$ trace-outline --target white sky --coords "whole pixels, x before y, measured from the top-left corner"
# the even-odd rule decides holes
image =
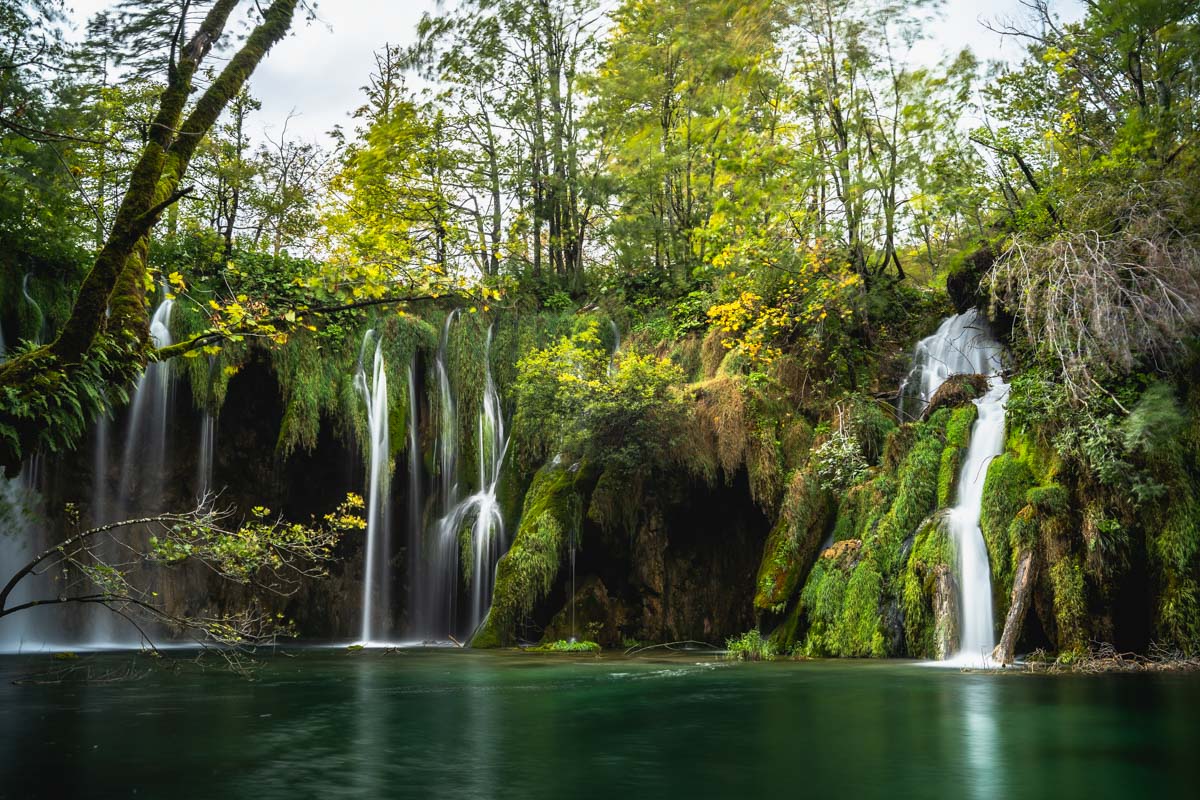
[[[261,131],[277,134],[292,111],[298,115],[289,123],[289,132],[305,140],[324,142],[326,132],[339,124],[348,129],[353,127],[349,114],[362,103],[361,90],[373,68],[373,53],[387,43],[405,45],[413,41],[416,24],[423,11],[437,8],[437,0],[322,0],[319,4],[320,21],[299,28],[272,51],[252,77],[251,90],[264,104],[258,116]],[[940,18],[930,24],[929,39],[918,46],[913,58],[924,63],[936,62],[943,56],[969,46],[982,60],[1018,58],[1022,45],[989,32],[982,22],[1025,17],[1020,0],[995,0],[986,3],[973,0],[946,0]],[[112,4],[107,0],[67,0],[73,8],[72,19],[81,29],[88,17]],[[1074,18],[1080,15],[1080,0],[1051,0],[1051,7],[1064,17]]]

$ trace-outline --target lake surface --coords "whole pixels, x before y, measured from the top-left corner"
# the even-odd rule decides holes
[[[1200,675],[1051,676],[972,674],[902,662],[727,663],[702,654],[635,659],[425,650],[395,652],[310,650],[267,660],[253,682],[215,669],[152,670],[141,678],[108,683],[13,686],[14,678],[57,665],[49,656],[0,657],[0,798],[135,797],[170,798],[427,797],[501,798],[648,797],[1041,797],[1194,796],[1200,777]],[[93,656],[99,669],[148,664],[145,656]]]

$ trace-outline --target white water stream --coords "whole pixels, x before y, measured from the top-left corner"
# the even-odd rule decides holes
[[[389,511],[390,487],[387,379],[381,339],[370,329],[364,338],[355,384],[366,406],[369,435],[369,468],[367,490],[367,535],[362,604],[361,641],[365,643],[380,641],[384,634],[384,626],[376,607],[388,609],[388,593],[387,567],[389,559]],[[372,341],[375,345],[369,378],[366,361]]]
[[[960,649],[947,663],[966,666],[988,666],[995,643],[992,590],[988,554],[980,526],[984,480],[991,460],[1003,452],[1005,439],[1005,408],[1010,388],[1001,375],[1001,347],[992,336],[982,315],[973,310],[947,318],[933,335],[921,341],[914,352],[914,367],[901,387],[900,412],[908,418],[919,418],[938,389],[950,376],[958,374],[983,374],[988,376],[989,388],[984,396],[974,401],[979,411],[956,487],[957,504],[948,512],[946,527],[955,544],[958,557],[957,581],[959,594]]]

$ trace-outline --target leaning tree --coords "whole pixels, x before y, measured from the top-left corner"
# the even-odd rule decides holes
[[[237,38],[229,31],[231,18],[243,3],[238,0],[177,0],[162,5],[171,21],[163,86],[146,140],[129,177],[128,185],[109,232],[77,294],[71,313],[56,337],[49,344],[24,351],[0,367],[0,464],[12,475],[28,455],[39,447],[55,451],[73,446],[97,414],[113,402],[122,400],[151,355],[146,308],[146,290],[150,233],[165,211],[190,192],[183,180],[200,144],[231,101],[236,98],[270,49],[289,33],[301,0],[275,0],[265,7],[253,2],[251,28],[207,85],[200,85],[201,68],[220,44]]]

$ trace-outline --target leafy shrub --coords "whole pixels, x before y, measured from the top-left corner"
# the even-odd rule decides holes
[[[767,639],[762,636],[759,630],[755,628],[736,637],[732,637],[727,640],[725,657],[730,660],[749,661],[766,661],[773,660],[776,656],[775,646]]]

